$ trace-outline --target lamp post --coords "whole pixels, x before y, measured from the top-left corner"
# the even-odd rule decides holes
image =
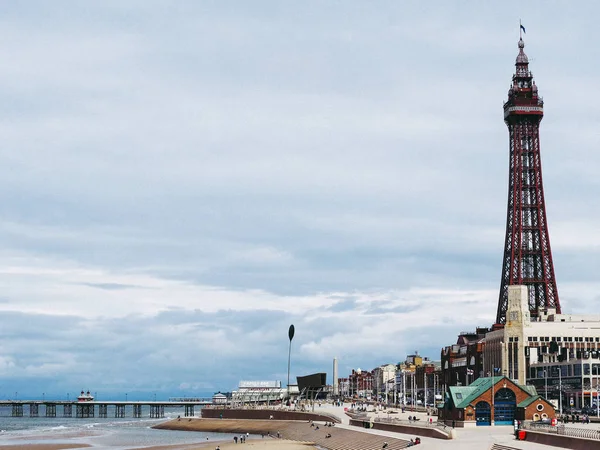
[[[402,402],[405,407],[406,405],[406,373],[404,369],[402,372]]]
[[[295,332],[295,328],[293,324],[289,327],[288,333],[289,341],[288,363],[287,384],[287,398],[289,402],[290,396],[290,385],[289,387],[290,379],[290,374],[291,352],[291,345]]]
[[[599,417],[600,419],[600,400],[598,388],[598,384],[596,384],[596,394],[597,412],[597,417]]]
[[[424,371],[424,405],[427,409],[427,372],[425,368]]]
[[[562,375],[561,373],[562,371],[560,366],[557,367],[558,371],[558,414],[562,416]]]
[[[562,403],[562,396],[563,398],[562,387],[561,368],[562,367],[558,366],[559,384],[559,414],[561,417],[563,412]]]
[[[494,403],[494,377],[492,372],[491,377],[492,386],[491,393],[492,393],[491,404],[490,424],[492,426],[496,425],[495,424]],[[490,376],[490,372],[488,372],[488,376]]]

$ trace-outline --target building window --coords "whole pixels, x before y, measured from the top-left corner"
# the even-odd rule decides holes
[[[455,395],[458,400],[462,400],[463,399],[462,394],[463,393],[457,392]]]

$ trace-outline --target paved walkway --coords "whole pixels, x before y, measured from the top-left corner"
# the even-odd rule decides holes
[[[487,427],[456,428],[456,439],[445,440],[421,437],[421,445],[415,448],[419,450],[441,449],[446,450],[489,450],[494,443],[521,450],[548,450],[554,448],[548,446],[515,439],[512,426],[491,426]],[[321,407],[315,406],[315,412],[325,412],[339,417],[342,423],[334,426],[379,436],[394,437],[405,440],[413,439],[417,436],[372,429],[365,429],[349,425],[349,418],[344,411],[344,407],[334,407],[325,403]],[[409,424],[408,416],[416,416],[421,420],[416,423],[424,427],[430,417],[425,413],[407,411],[403,413],[399,412],[389,415],[384,409],[383,411],[369,412],[368,416],[383,418],[388,416],[396,418],[403,423]],[[437,418],[433,417],[435,426],[437,426]],[[591,424],[588,426],[600,426],[600,424]],[[346,409],[349,404],[345,404]]]

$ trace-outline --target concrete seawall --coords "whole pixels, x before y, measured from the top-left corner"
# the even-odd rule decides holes
[[[531,431],[527,430],[525,441],[532,442],[552,446],[565,449],[580,450],[600,450],[600,441],[598,440],[585,439],[561,435],[546,433]]]
[[[371,422],[362,420],[350,419],[350,425],[351,425],[363,428],[369,428],[386,431],[411,435],[428,437],[430,438],[447,440],[452,438],[450,434],[434,427],[422,427],[399,424],[390,424],[378,422],[373,422],[371,427]]]
[[[271,420],[302,421],[319,421],[340,423],[340,419],[332,415],[324,414],[273,409],[241,409],[219,408],[203,408],[201,411],[202,418],[223,419]]]

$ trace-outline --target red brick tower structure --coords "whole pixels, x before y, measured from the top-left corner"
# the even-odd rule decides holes
[[[508,302],[508,285],[526,285],[528,289],[530,314],[532,318],[536,317],[540,309],[554,308],[560,314],[559,296],[556,283],[551,251],[543,190],[539,132],[539,126],[543,116],[543,103],[528,66],[528,58],[524,52],[524,43],[521,37],[518,43],[519,53],[516,59],[516,69],[504,108],[504,119],[509,131],[509,181],[506,232],[501,282],[496,322],[496,327],[505,325]]]

